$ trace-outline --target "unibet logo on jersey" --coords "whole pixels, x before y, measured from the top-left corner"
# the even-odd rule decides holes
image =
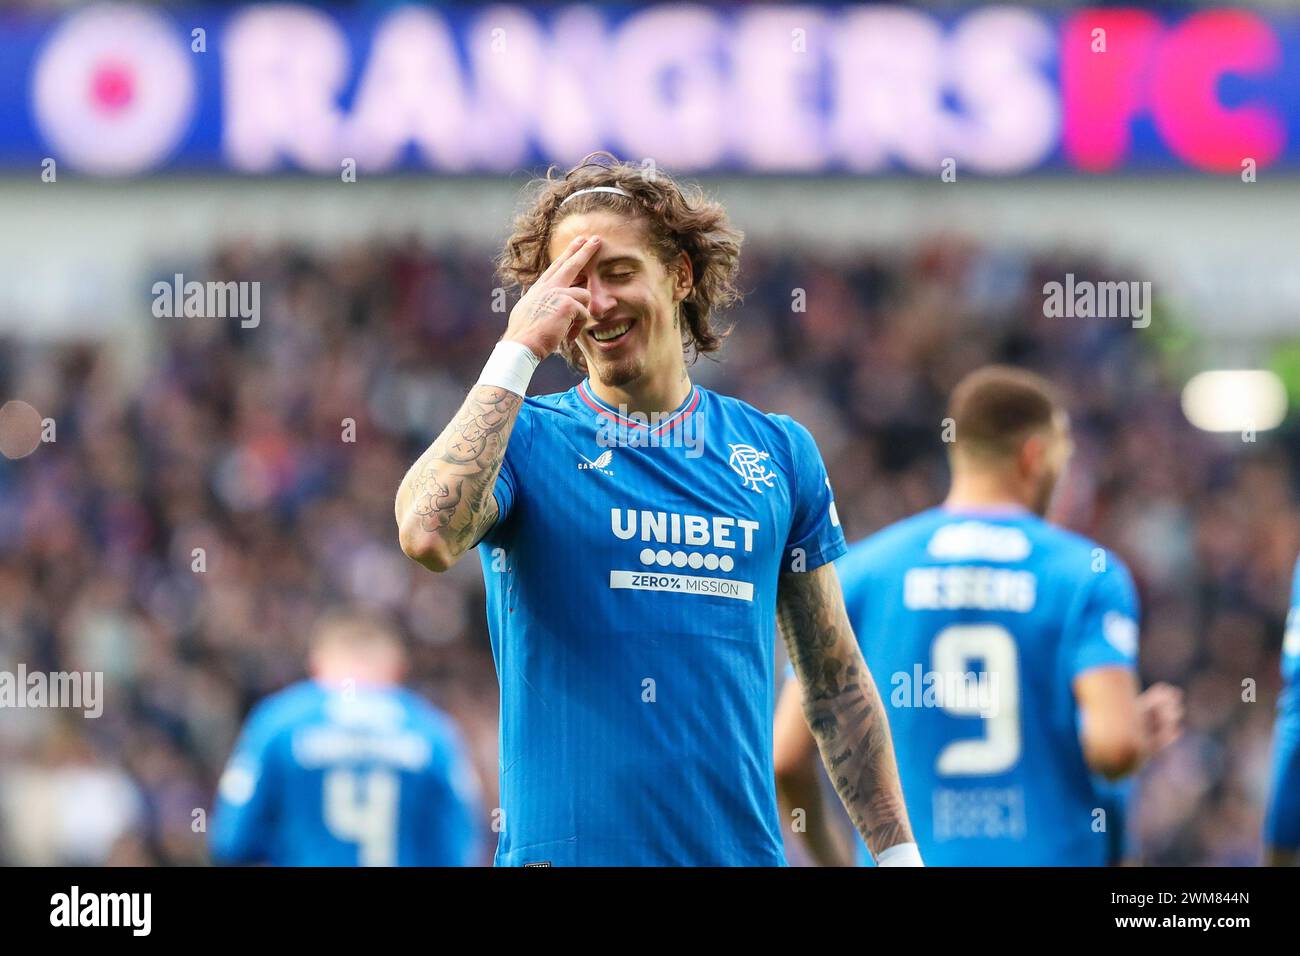
[[[610,511],[612,532],[619,540],[639,540],[647,545],[639,550],[638,559],[641,566],[731,572],[737,560],[728,552],[741,548],[745,554],[753,552],[755,532],[759,530],[759,522],[743,518],[642,511],[614,508]],[[711,594],[749,601],[753,600],[753,585],[750,581],[672,573],[654,573],[624,569],[610,569],[610,587],[658,590],[681,593]],[[653,548],[651,544],[684,546],[671,549],[665,547]],[[739,542],[732,537],[733,530],[741,535]]]

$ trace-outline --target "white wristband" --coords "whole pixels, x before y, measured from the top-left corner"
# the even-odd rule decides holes
[[[876,857],[876,864],[880,867],[892,866],[907,867],[924,867],[917,845],[913,842],[894,845],[884,850]]]
[[[517,342],[502,341],[498,342],[483,369],[476,384],[502,388],[524,397],[532,376],[540,361],[530,347]]]

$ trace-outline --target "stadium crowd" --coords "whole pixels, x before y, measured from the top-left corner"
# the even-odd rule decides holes
[[[484,782],[487,807],[495,806],[497,693],[475,560],[438,577],[409,561],[397,546],[392,497],[405,469],[453,414],[504,327],[508,305],[495,293],[490,250],[429,249],[412,240],[331,250],[230,245],[210,262],[159,261],[156,276],[141,276],[137,336],[56,346],[11,339],[0,344],[0,396],[24,398],[57,424],[57,438],[21,461],[0,460],[0,669],[102,671],[106,683],[103,715],[95,720],[67,710],[0,709],[0,864],[186,864],[206,861],[204,829],[217,779],[247,710],[261,697],[302,676],[307,627],[323,607],[354,602],[393,616],[411,642],[411,682],[463,726]],[[1073,412],[1077,450],[1054,517],[1116,550],[1132,568],[1143,599],[1141,665],[1144,681],[1171,680],[1187,690],[1187,734],[1145,770],[1131,820],[1142,861],[1155,864],[1256,863],[1288,583],[1300,542],[1298,425],[1248,440],[1197,433],[1183,418],[1177,397],[1196,357],[1180,318],[1159,307],[1147,330],[1118,319],[1045,318],[1042,284],[1065,275],[1110,279],[1108,263],[1075,253],[1027,253],[946,237],[910,247],[832,255],[748,247],[733,332],[719,362],[702,358],[693,369],[697,382],[803,421],[820,443],[850,541],[939,501],[947,476],[941,433],[947,391],[966,371],[992,360],[1027,365],[1059,383]],[[261,282],[261,320],[253,327],[232,318],[154,318],[147,290],[177,271],[191,278]],[[554,358],[534,378],[533,393],[565,389],[577,376]]]

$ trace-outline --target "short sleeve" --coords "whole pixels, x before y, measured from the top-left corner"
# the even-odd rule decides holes
[[[848,550],[835,506],[829,477],[814,440],[808,430],[787,416],[773,416],[782,424],[789,438],[793,479],[791,528],[784,548],[783,570],[811,570],[833,561]]]
[[[526,400],[521,406],[508,443],[505,455],[492,492],[498,508],[498,517],[492,529],[484,537],[488,539],[495,538],[503,527],[517,501],[520,477],[524,474],[533,439],[533,411]]]
[[[1068,665],[1071,679],[1088,670],[1099,667],[1118,666],[1136,669],[1139,643],[1138,602],[1136,590],[1126,567],[1112,554],[1108,552],[1106,570],[1095,574],[1072,628]]]

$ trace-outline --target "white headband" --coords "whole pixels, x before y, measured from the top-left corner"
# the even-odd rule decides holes
[[[581,189],[567,196],[559,205],[561,207],[570,200],[585,193],[610,193],[619,195],[631,199],[631,195],[618,187],[610,186],[599,186]]]

